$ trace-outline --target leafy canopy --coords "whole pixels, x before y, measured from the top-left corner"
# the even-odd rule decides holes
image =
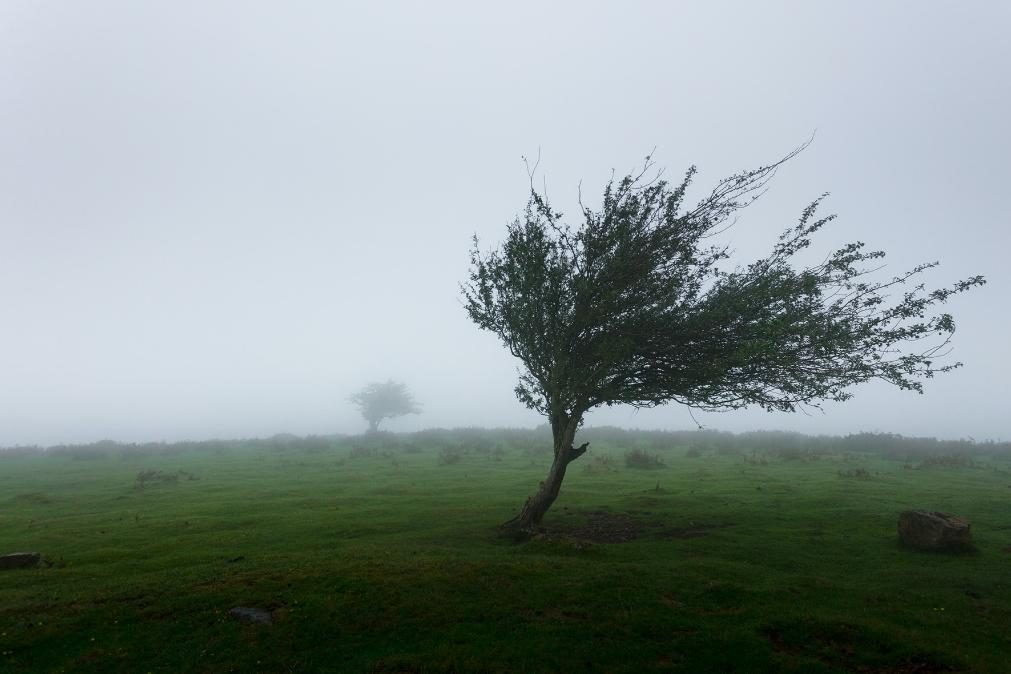
[[[621,404],[647,408],[675,401],[699,409],[731,409],[752,405],[784,411],[850,397],[849,386],[876,379],[922,393],[922,380],[962,365],[935,363],[945,353],[955,326],[951,314],[930,312],[950,297],[986,282],[980,275],[931,292],[914,280],[937,262],[927,263],[892,278],[872,280],[884,252],[867,250],[861,241],[841,247],[813,266],[799,265],[795,258],[835,216],[816,217],[824,195],[804,209],[797,225],[786,230],[768,255],[744,267],[727,268],[728,248],[707,241],[727,228],[730,217],[759,197],[778,167],[802,150],[803,146],[776,163],[727,177],[692,207],[684,199],[697,169],[690,167],[681,183],[670,185],[647,158],[641,171],[607,183],[599,211],[582,206],[579,226],[565,225],[544,194],[533,188],[525,212],[508,226],[506,239],[498,249],[484,255],[475,236],[469,281],[462,286],[467,313],[478,326],[496,334],[523,365],[516,394],[527,406],[550,416],[578,417],[595,406]]]
[[[421,412],[420,408],[408,390],[405,384],[391,380],[384,382],[372,382],[348,398],[357,407],[362,415],[369,422],[371,430],[376,430],[383,419]]]

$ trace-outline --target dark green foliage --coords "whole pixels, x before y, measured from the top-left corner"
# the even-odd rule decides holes
[[[708,238],[725,227],[727,219],[756,199],[781,164],[796,155],[797,150],[779,162],[726,178],[693,207],[683,201],[696,169],[690,169],[682,182],[674,186],[659,177],[649,178],[650,159],[641,172],[607,183],[600,211],[584,207],[578,227],[566,225],[544,195],[533,190],[524,214],[510,225],[502,247],[485,255],[474,245],[470,281],[463,288],[468,314],[479,327],[496,333],[525,367],[515,392],[522,402],[550,417],[578,418],[597,405],[623,404],[646,408],[674,401],[705,410],[755,406],[788,412],[827,399],[846,400],[849,386],[878,378],[903,388],[922,392],[922,380],[960,364],[937,365],[955,328],[952,315],[927,313],[954,295],[985,282],[978,276],[929,292],[915,279],[937,263],[924,264],[889,279],[871,280],[883,252],[866,250],[861,242],[847,244],[813,266],[798,265],[795,258],[835,216],[815,217],[821,197],[804,210],[797,225],[784,233],[769,255],[742,268],[723,269],[728,249],[709,245]],[[888,296],[906,287],[895,302]]]
[[[379,423],[385,419],[410,414],[416,414],[420,412],[420,408],[411,395],[404,383],[389,380],[385,382],[372,382],[348,398],[357,407],[362,415],[369,424],[369,431],[374,432],[378,431]]]

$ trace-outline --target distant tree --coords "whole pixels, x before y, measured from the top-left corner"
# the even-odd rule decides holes
[[[377,431],[380,423],[383,419],[396,417],[408,414],[415,414],[420,412],[420,408],[403,383],[390,380],[384,382],[372,382],[348,398],[357,407],[362,415],[369,424],[369,432]]]
[[[795,256],[809,246],[812,236],[835,217],[814,217],[823,195],[803,211],[797,225],[784,231],[769,255],[744,267],[724,268],[729,248],[710,244],[710,238],[728,228],[728,219],[757,198],[780,165],[795,156],[803,146],[776,163],[727,177],[693,207],[686,209],[685,196],[696,170],[693,166],[678,185],[669,184],[647,156],[642,170],[605,184],[600,211],[582,206],[580,225],[572,229],[532,185],[526,210],[507,227],[505,242],[491,253],[482,254],[475,236],[469,281],[461,286],[468,315],[480,328],[494,332],[523,366],[516,393],[520,401],[548,417],[553,435],[554,459],[546,479],[508,526],[524,530],[538,525],[557,496],[568,465],[587,450],[572,444],[586,412],[599,406],[623,404],[643,409],[674,402],[702,410],[732,409],[755,405],[770,411],[791,411],[827,400],[846,400],[852,385],[876,379],[922,393],[922,380],[961,364],[935,365],[945,351],[956,324],[949,313],[928,316],[930,308],[985,281],[979,275],[930,292],[913,279],[938,263],[923,264],[890,279],[872,281],[869,265],[885,255],[865,250],[862,242],[849,243],[810,267],[796,264]]]

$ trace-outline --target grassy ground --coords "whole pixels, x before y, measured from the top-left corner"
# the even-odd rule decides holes
[[[549,535],[520,544],[496,537],[494,526],[512,515],[546,472],[548,456],[512,447],[443,451],[435,446],[353,451],[348,444],[282,451],[240,446],[220,452],[113,453],[95,458],[32,456],[0,459],[0,553],[37,549],[52,566],[0,572],[0,672],[885,672],[1008,672],[1011,664],[1011,459],[991,458],[968,464],[906,464],[877,457],[830,454],[695,454],[684,447],[655,448],[664,465],[647,470],[625,467],[624,448],[598,443],[571,468],[561,496],[548,517]],[[978,551],[960,555],[920,553],[898,547],[895,532],[898,512],[911,507],[949,511],[971,519]],[[234,605],[273,610],[274,625],[243,625],[227,616]],[[136,477],[148,469],[176,479],[148,481],[141,489]]]

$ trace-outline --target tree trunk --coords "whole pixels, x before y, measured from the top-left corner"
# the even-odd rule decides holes
[[[378,428],[380,419],[369,419],[369,428],[368,433],[374,433],[378,432]]]
[[[579,417],[573,418],[560,416],[552,418],[552,428],[554,439],[554,458],[546,479],[540,483],[539,489],[533,496],[529,497],[518,515],[502,525],[503,529],[516,533],[531,533],[538,528],[545,514],[557,498],[568,464],[586,452],[588,442],[576,448],[571,445],[580,421]]]

